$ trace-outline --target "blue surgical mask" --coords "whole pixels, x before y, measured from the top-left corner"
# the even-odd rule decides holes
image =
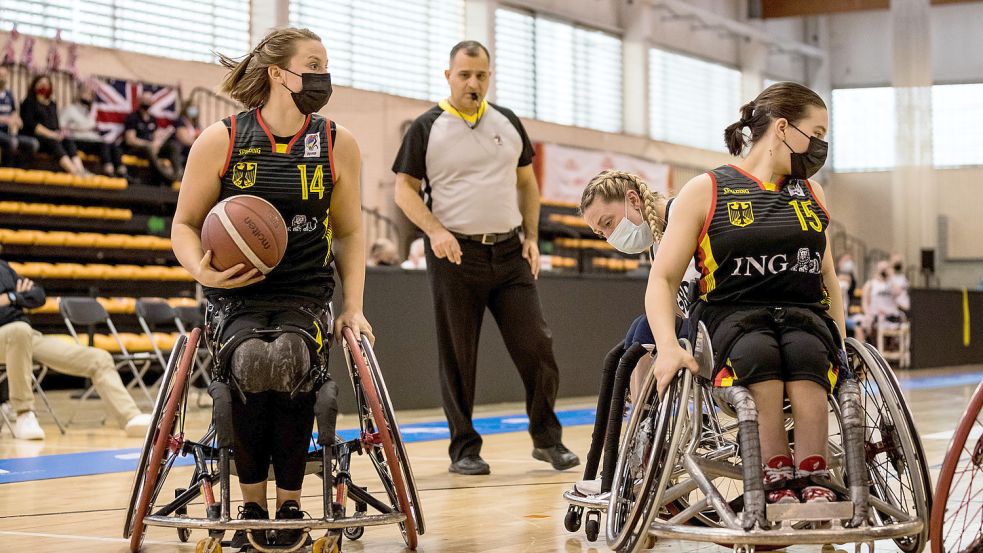
[[[648,223],[643,216],[641,224],[635,224],[628,217],[628,203],[626,197],[625,216],[606,240],[612,246],[623,253],[632,254],[637,254],[644,251],[653,245],[654,241],[654,236]]]

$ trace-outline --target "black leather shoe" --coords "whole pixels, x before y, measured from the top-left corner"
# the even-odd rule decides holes
[[[465,475],[486,475],[490,474],[490,466],[479,456],[470,456],[451,463],[449,467],[449,472]]]
[[[578,466],[580,463],[579,457],[568,449],[562,444],[558,444],[547,448],[535,448],[532,453],[532,457],[537,460],[549,462],[555,470],[566,470]]]

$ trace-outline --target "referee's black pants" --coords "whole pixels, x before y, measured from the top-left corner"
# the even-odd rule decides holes
[[[463,261],[460,266],[434,256],[430,243],[426,241],[427,269],[434,301],[443,405],[451,433],[449,452],[452,462],[480,453],[482,439],[472,425],[475,390],[478,343],[485,308],[490,309],[524,385],[526,394],[526,410],[530,420],[529,429],[535,448],[550,447],[560,443],[562,429],[553,409],[558,389],[559,371],[553,354],[551,333],[544,319],[536,286],[528,261],[522,257],[522,242],[517,236],[494,245],[484,245],[476,241],[460,240]]]

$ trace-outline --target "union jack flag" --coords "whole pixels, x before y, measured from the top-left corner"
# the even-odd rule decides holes
[[[153,94],[153,102],[150,108],[150,114],[155,117],[159,128],[168,128],[177,117],[178,93],[177,88],[120,79],[104,78],[92,79],[91,86],[96,95],[95,109],[97,110],[97,126],[107,142],[114,142],[124,134],[126,118],[138,108],[140,95],[147,90]]]

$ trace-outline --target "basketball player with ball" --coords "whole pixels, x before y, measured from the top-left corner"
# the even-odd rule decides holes
[[[358,146],[351,132],[315,113],[325,106],[332,92],[326,51],[319,37],[307,29],[288,28],[271,31],[251,52],[237,60],[222,56],[222,63],[230,70],[221,88],[249,109],[205,128],[191,149],[173,222],[172,241],[176,257],[203,287],[207,301],[206,332],[216,354],[216,382],[209,388],[218,410],[221,394],[231,394],[231,442],[244,502],[239,518],[270,518],[266,500],[270,463],[276,478],[276,519],[303,518],[300,503],[306,455],[313,427],[316,406],[327,400],[334,410],[335,385],[327,373],[327,339],[331,317],[328,307],[334,288],[332,259],[337,267],[343,287],[343,310],[334,321],[334,335],[340,338],[342,326],[374,339],[362,312],[365,271],[365,248],[361,220]],[[298,537],[282,531],[270,545],[292,544]],[[232,547],[245,546],[245,537],[237,532]]]

